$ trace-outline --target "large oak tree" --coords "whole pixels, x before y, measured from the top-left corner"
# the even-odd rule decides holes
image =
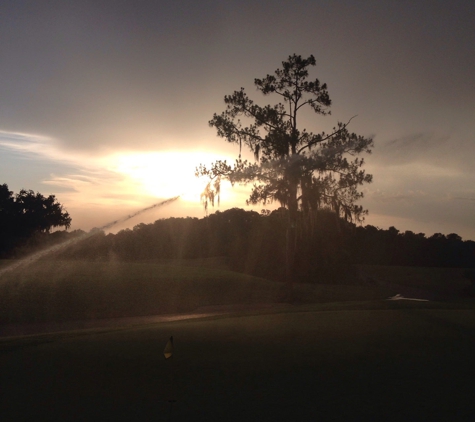
[[[22,189],[17,195],[9,190],[8,185],[2,184],[0,187],[0,253],[4,253],[26,241],[30,237],[38,233],[47,233],[53,228],[60,227],[69,228],[71,224],[71,218],[68,213],[56,199],[54,195],[44,196],[41,193]]]

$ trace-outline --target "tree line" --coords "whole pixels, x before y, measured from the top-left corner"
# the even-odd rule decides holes
[[[463,241],[460,235],[453,233],[447,235],[436,233],[428,237],[423,233],[415,233],[411,231],[401,232],[394,227],[384,230],[368,225],[363,227],[355,227],[352,231],[350,238],[352,253],[356,261],[360,264],[409,266],[434,267],[448,267],[475,268],[475,242],[471,240]]]
[[[225,257],[229,265],[233,270],[282,281],[285,279],[285,260],[288,211],[282,208],[269,213],[260,213],[234,208],[222,212],[218,211],[204,218],[171,218],[158,220],[151,224],[140,224],[131,229],[122,230],[116,234],[107,234],[100,232],[58,253],[59,259],[140,261],[171,259],[193,259],[215,257]],[[462,241],[457,234],[444,235],[437,233],[429,237],[408,231],[402,233],[393,227],[387,230],[377,228],[373,226],[359,226],[338,217],[334,212],[322,210],[317,214],[312,226],[299,231],[296,244],[297,256],[294,272],[296,281],[341,282],[352,280],[356,277],[355,264],[475,268],[475,241]]]
[[[287,268],[289,209],[282,207],[274,211],[258,213],[235,208],[222,212],[218,211],[204,218],[171,218],[158,220],[152,224],[140,224],[131,229],[122,230],[116,234],[106,234],[102,231],[91,233],[82,240],[55,254],[60,259],[142,261],[169,259],[192,259],[222,257],[226,259],[230,268],[236,271],[282,281],[286,280]],[[330,209],[319,209],[310,220],[303,211],[297,212],[292,274],[295,281],[339,282],[353,280],[357,277],[355,264],[475,268],[475,241],[463,241],[455,232],[447,235],[436,233],[427,238],[424,233],[402,232],[393,227],[383,230],[370,225],[362,226],[348,221]],[[69,227],[71,218],[54,196],[45,197],[39,193],[23,190],[14,195],[5,184],[0,186],[0,258],[18,258],[38,250],[86,233],[80,230],[72,232],[50,230],[56,227]]]

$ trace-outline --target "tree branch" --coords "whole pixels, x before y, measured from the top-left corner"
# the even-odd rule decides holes
[[[353,118],[357,117],[357,115],[355,115],[344,125],[338,130],[317,141],[314,141],[310,142],[306,145],[300,148],[297,152],[299,155],[305,148],[309,148],[314,145],[325,141],[344,130],[349,124]]]

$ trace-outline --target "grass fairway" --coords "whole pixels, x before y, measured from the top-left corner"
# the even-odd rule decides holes
[[[215,306],[269,304],[281,301],[286,289],[284,284],[231,271],[211,261],[205,266],[192,260],[161,262],[125,262],[41,261],[0,275],[0,324],[82,320],[193,312],[197,309]],[[309,285],[295,285],[295,300],[302,303],[366,300],[387,297],[393,290],[376,286],[307,284]]]
[[[433,300],[460,300],[467,296],[465,292],[470,286],[470,282],[464,275],[466,269],[460,268],[415,267],[391,266],[367,265],[360,265],[359,268],[361,272],[376,282],[383,283],[394,290],[405,293],[409,296],[413,295],[420,296]]]
[[[475,311],[467,309],[439,309],[420,303],[381,302],[378,310],[375,302],[359,303],[356,309],[325,305],[308,305],[293,312],[264,313],[157,324],[121,329],[44,335],[0,340],[1,410],[2,420],[155,421],[348,421],[352,420],[399,421],[446,421],[475,420]],[[170,334],[176,339],[173,361],[163,359],[162,351]],[[170,418],[167,400],[171,395],[177,399]],[[175,392],[170,387],[171,364],[174,371]]]
[[[248,303],[264,303],[275,302],[281,288],[281,284],[262,279],[222,269],[167,264],[147,263],[91,262],[74,261],[39,261],[31,265],[19,268],[0,277],[0,323],[19,323],[125,317],[186,312],[192,311],[199,307]]]

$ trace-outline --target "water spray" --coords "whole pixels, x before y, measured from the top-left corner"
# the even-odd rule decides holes
[[[150,210],[167,204],[173,202],[178,199],[181,195],[180,195],[173,197],[145,208],[134,213],[113,221],[103,226],[98,228],[98,231],[108,229],[116,225],[117,224],[122,223],[141,214]]]
[[[29,265],[35,262],[41,258],[49,254],[57,251],[71,245],[75,244],[92,236],[103,230],[108,229],[118,224],[129,220],[139,215],[152,209],[166,205],[177,200],[182,195],[179,195],[152,205],[133,213],[108,223],[98,228],[98,229],[71,239],[65,241],[61,243],[50,247],[44,250],[37,252],[10,265],[0,270],[0,276],[9,271],[11,271],[23,266]]]

